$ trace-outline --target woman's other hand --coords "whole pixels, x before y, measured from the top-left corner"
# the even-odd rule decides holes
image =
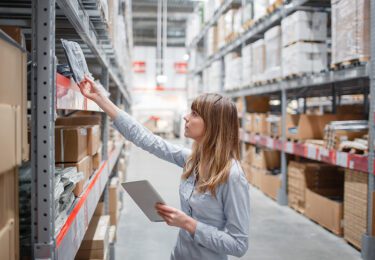
[[[166,205],[160,204],[156,204],[155,208],[160,216],[165,220],[167,224],[171,226],[175,226],[187,230],[190,234],[194,234],[196,229],[197,221],[180,210],[174,208]]]

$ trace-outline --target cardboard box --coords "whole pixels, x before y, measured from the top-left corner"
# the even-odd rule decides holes
[[[361,245],[362,235],[366,232],[367,226],[367,211],[368,179],[368,173],[365,173],[357,171],[347,169],[345,170],[344,199],[344,239],[348,241],[355,246],[361,250]]]
[[[95,155],[100,147],[101,143],[101,132],[100,125],[101,121],[100,117],[96,116],[73,116],[71,117],[62,117],[57,119],[56,122],[56,126],[86,126],[87,128],[87,151],[89,155]]]
[[[256,147],[254,150],[252,162],[252,166],[262,169],[266,170],[270,170],[279,169],[281,164],[280,163],[280,158],[281,156],[279,151],[267,149],[264,149]]]
[[[93,171],[92,164],[92,160],[91,156],[85,156],[84,158],[77,163],[68,163],[58,164],[55,166],[62,167],[77,167],[77,170],[84,173],[84,179],[77,183],[75,188],[73,192],[76,197],[79,197],[85,188],[88,181]]]
[[[21,141],[19,145],[21,149],[21,157],[23,161],[29,161],[29,146],[27,136],[27,54],[21,49],[15,46],[8,41],[1,38],[0,41],[0,83],[0,103],[20,107],[20,121]]]
[[[10,257],[4,259],[18,259],[19,255],[19,214],[18,175],[18,171],[16,166],[14,168],[5,172],[0,172],[0,248],[0,252],[10,255]]]
[[[253,167],[251,167],[251,172],[253,180],[253,185],[258,188],[260,189],[262,185],[262,176],[266,174],[266,170],[261,169]]]
[[[97,205],[96,210],[95,208],[94,216],[101,216],[105,215],[105,207],[104,202],[99,202]]]
[[[26,44],[24,34],[23,35],[22,30],[20,27],[12,26],[7,26],[1,25],[0,28],[0,30],[4,31],[4,32],[20,45],[21,47],[26,48]]]
[[[267,136],[276,137],[281,137],[282,135],[281,121],[281,117],[277,115],[269,115],[266,119],[266,134]]]
[[[115,177],[111,179],[109,189],[109,212],[111,225],[117,225],[117,222],[119,214],[119,207],[118,203],[119,195],[119,179],[116,177]]]
[[[266,123],[267,114],[266,114],[257,113],[252,115],[252,122],[253,126],[252,127],[253,133],[255,133],[265,135],[267,131],[267,121]]]
[[[90,224],[87,230],[84,238],[81,244],[79,251],[78,250],[75,260],[97,259],[104,259],[106,255],[108,249],[109,241],[109,236],[110,220],[109,216],[93,216],[90,222]]]
[[[0,227],[0,245],[1,259],[14,260],[18,260],[18,248],[16,248],[16,233],[15,229],[16,227],[14,219],[10,219],[6,224],[4,227]]]
[[[322,226],[330,230],[337,235],[342,236],[343,232],[342,221],[343,217],[343,213],[342,192],[336,189],[328,189],[314,190],[306,189],[306,202],[305,215],[318,223]],[[329,198],[335,197],[340,200],[333,200]]]
[[[87,127],[63,126],[56,126],[55,131],[55,161],[58,163],[63,162],[61,163],[69,162],[74,163],[79,161],[87,155]]]
[[[281,182],[280,175],[274,175],[266,173],[262,175],[261,176],[261,183],[260,188],[264,193],[270,197],[275,200],[277,199],[278,192],[281,186]]]
[[[0,104],[0,121],[3,125],[0,129],[0,148],[0,174],[13,168],[17,165],[21,165],[21,116],[20,107]]]
[[[93,165],[93,170],[95,170],[99,169],[100,165],[102,161],[102,148],[99,148],[97,153],[92,157]]]
[[[335,189],[343,193],[343,174],[339,171],[338,167],[326,164],[320,163],[301,162],[291,161],[288,166],[288,202],[289,206],[303,213],[305,209],[306,195],[306,189],[308,188],[313,190],[322,189]]]

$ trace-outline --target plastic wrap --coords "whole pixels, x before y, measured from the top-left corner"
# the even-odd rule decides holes
[[[265,40],[261,39],[252,44],[252,48],[253,60],[252,58],[253,63],[252,64],[253,82],[256,82],[261,81],[265,79],[265,64],[266,60],[265,53],[265,46],[264,41]]]
[[[242,49],[242,85],[250,85],[252,82],[252,46],[249,44]]]
[[[258,20],[259,19],[267,14],[267,8],[269,5],[269,0],[254,0],[253,3],[254,16],[253,18],[254,20]]]
[[[266,71],[266,79],[270,79],[279,78],[281,77],[281,51],[282,47],[281,42],[281,27],[279,26],[275,26],[267,31],[264,36],[265,43],[266,61],[265,69]]]
[[[209,76],[208,74],[209,79],[208,92],[214,93],[218,93],[222,90],[220,89],[221,83],[221,61],[219,60],[217,60],[213,62],[209,68]]]
[[[320,41],[325,42],[327,39],[327,20],[328,18],[327,13],[321,12],[316,12],[298,11],[283,19],[281,23],[282,31],[282,45],[287,46],[298,41]]]
[[[332,63],[334,64],[357,59],[363,59],[365,62],[370,56],[370,0],[331,0],[332,8]]]
[[[250,1],[250,3],[246,3],[244,7],[242,9],[242,13],[243,17],[245,23],[246,22],[252,19],[253,17],[253,5]]]
[[[283,77],[288,76],[296,74],[319,72],[323,71],[327,69],[327,45],[324,43],[316,43],[298,42],[283,49],[282,55]]]
[[[240,56],[236,53],[235,52],[231,52],[226,55],[224,59],[225,65],[225,71],[224,88],[225,90],[229,90],[240,87],[242,83],[242,74],[238,72],[242,71],[242,60]]]

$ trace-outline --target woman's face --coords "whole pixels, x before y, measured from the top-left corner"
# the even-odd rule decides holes
[[[191,111],[191,113],[184,116],[185,124],[185,134],[184,132],[185,137],[190,138],[196,141],[196,142],[200,142],[204,135],[205,128],[203,119],[198,114],[196,111]]]

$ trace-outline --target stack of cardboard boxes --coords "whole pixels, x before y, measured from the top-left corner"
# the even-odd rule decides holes
[[[76,167],[78,171],[84,173],[84,179],[79,182],[74,189],[74,193],[76,197],[80,196],[93,172],[93,168],[99,168],[101,158],[101,154],[100,121],[100,117],[94,116],[77,116],[75,117],[58,118],[56,121],[55,136],[55,159],[57,167]]]
[[[337,235],[343,235],[343,229],[341,224],[343,217],[343,186],[344,176],[342,171],[337,167],[320,163],[290,161],[288,168],[288,202],[289,206],[317,222]]]
[[[274,150],[264,149],[257,147],[253,146],[249,146],[249,147],[243,161],[242,162],[243,168],[247,176],[248,181],[256,187],[263,191],[267,195],[275,200],[276,200],[277,196],[281,183],[279,172],[280,166],[280,153]]]
[[[319,72],[327,69],[327,32],[327,14],[322,12],[316,12],[298,11],[283,19],[281,23],[282,31],[282,59],[283,75],[284,77],[296,74]]]
[[[0,188],[0,251],[4,259],[19,259],[19,220],[18,197],[18,169],[22,161],[27,161],[29,158],[29,147],[27,137],[27,104],[26,100],[27,86],[27,53],[11,38],[2,31],[0,31],[0,58],[0,119],[3,125],[0,129]],[[21,38],[20,30],[16,28],[9,30]]]

